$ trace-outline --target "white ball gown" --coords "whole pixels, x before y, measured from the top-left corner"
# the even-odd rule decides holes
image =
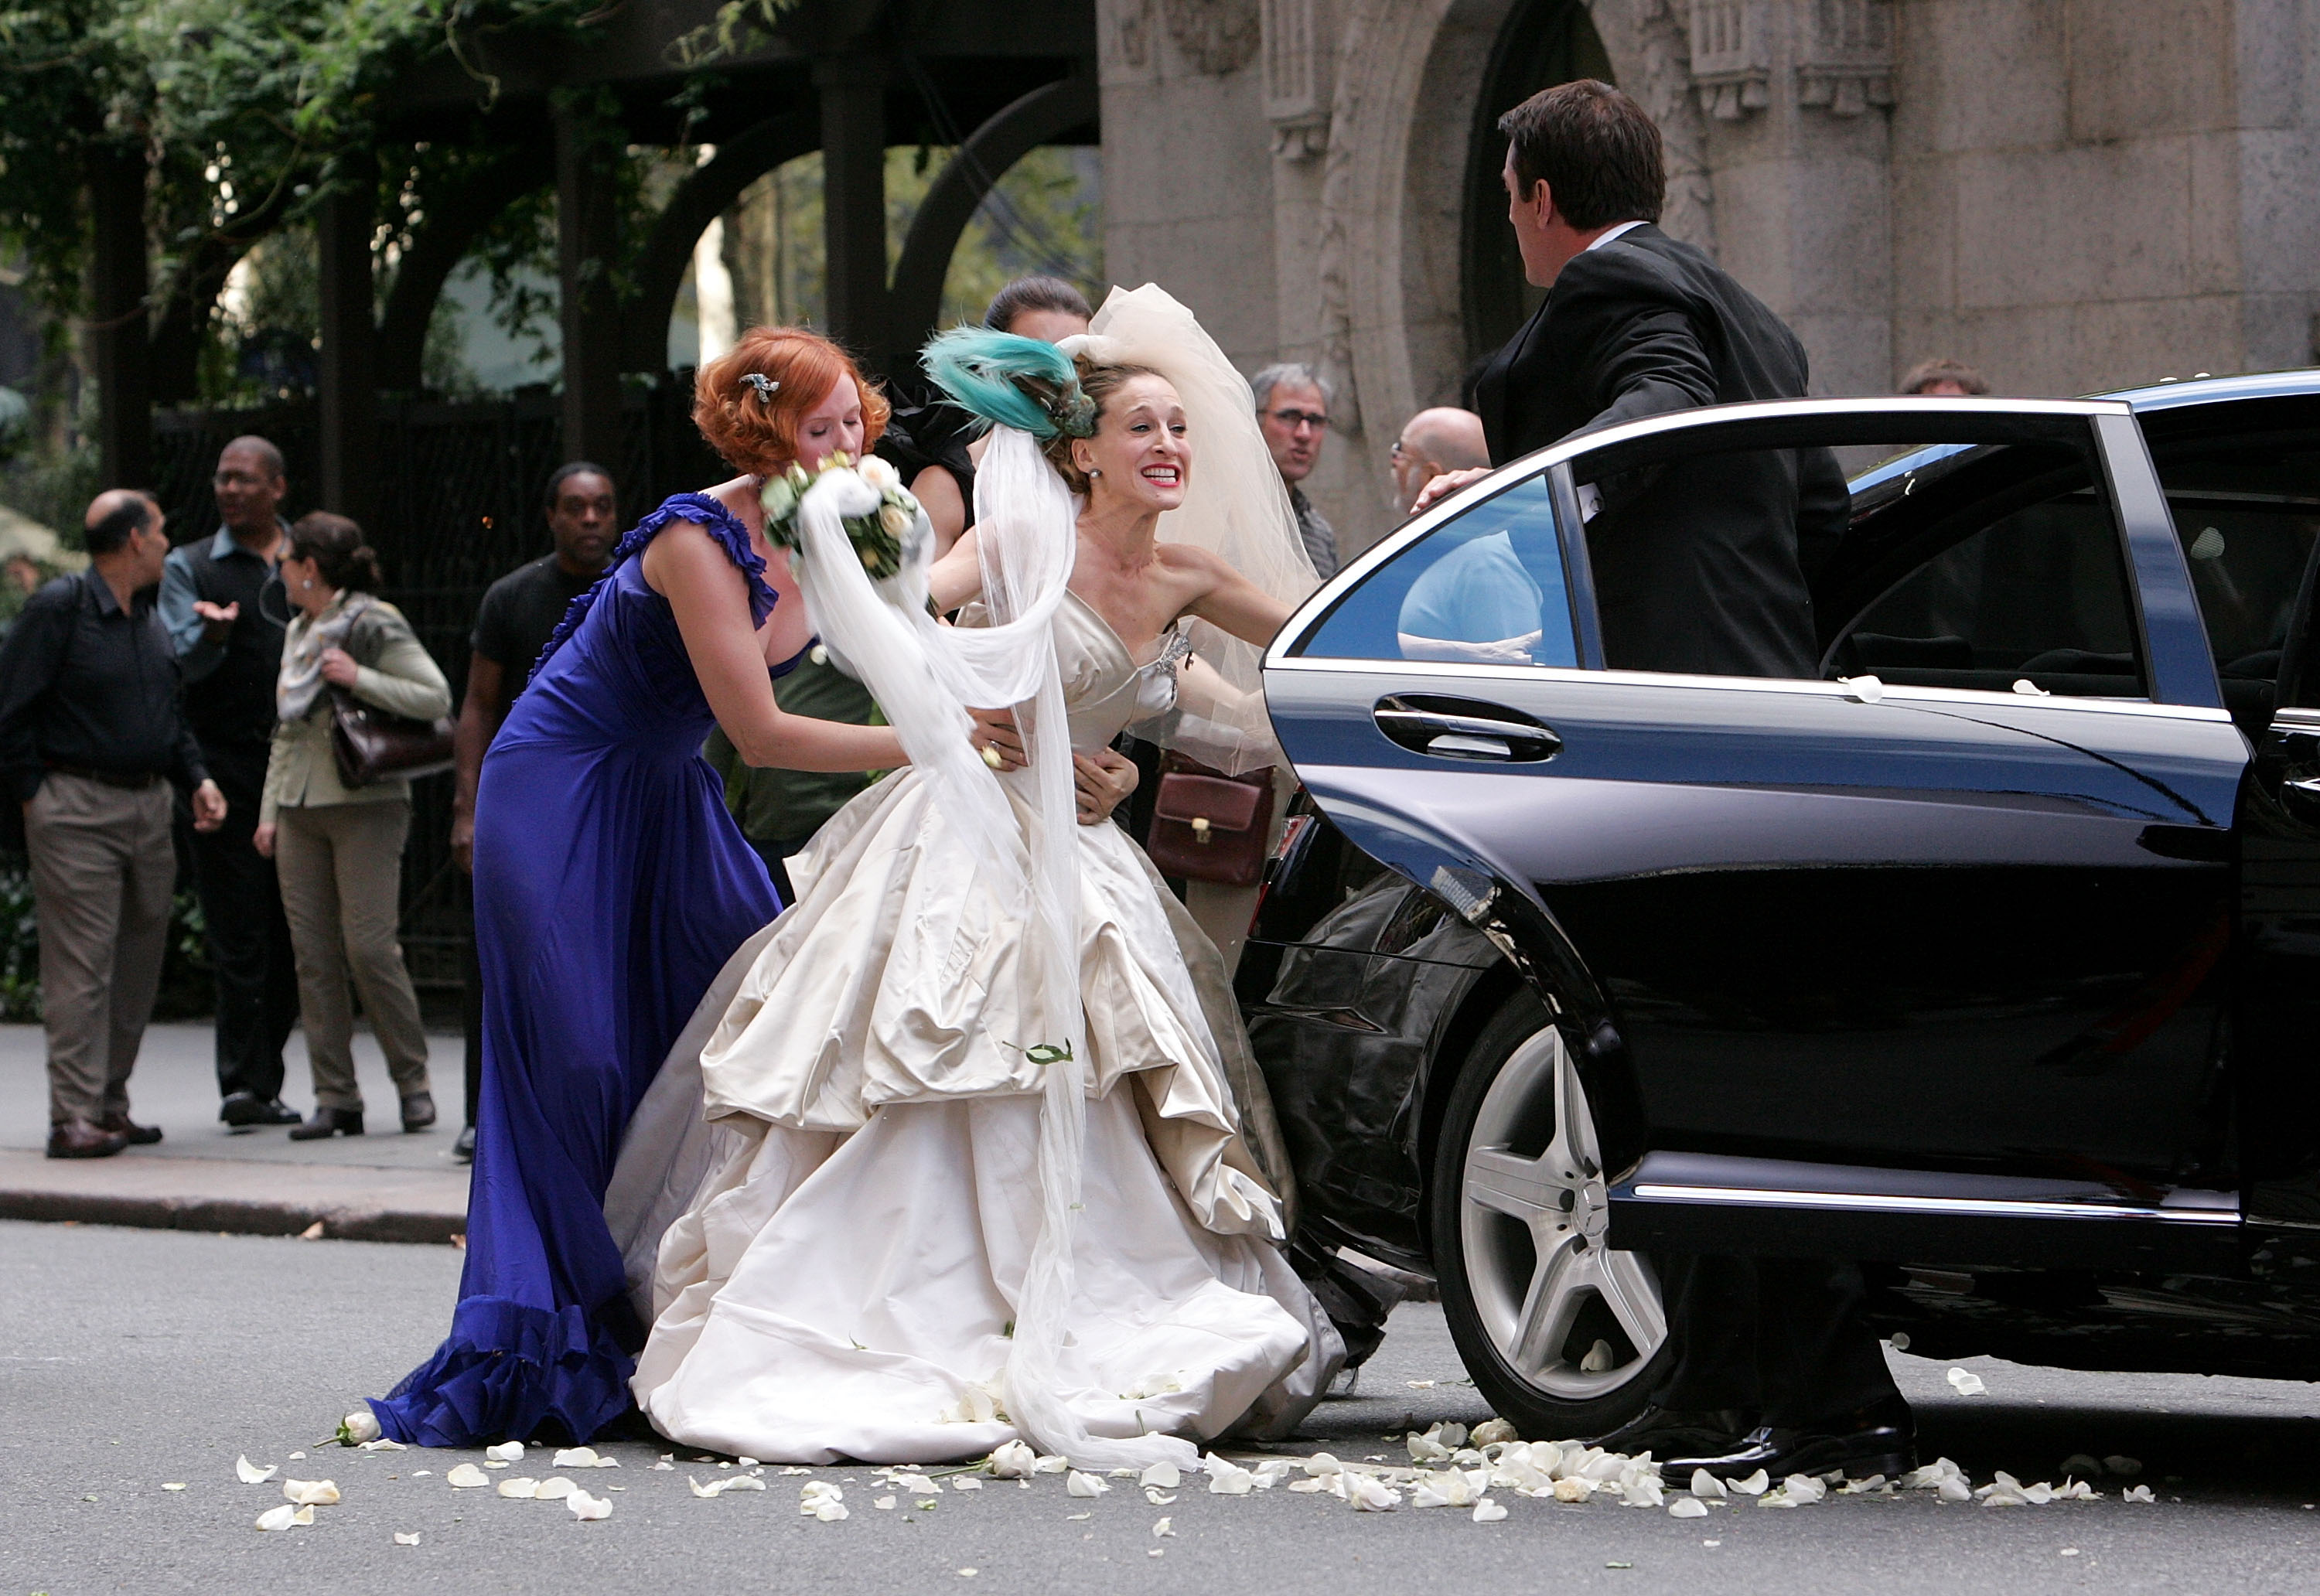
[[[1038,1148],[1042,1069],[1027,1050],[1066,1030],[1015,977],[1025,931],[952,841],[928,781],[911,766],[862,793],[791,864],[799,900],[734,958],[639,1114],[608,1205],[653,1327],[632,1386],[659,1432],[683,1444],[790,1463],[929,1463],[977,1456],[1015,1437],[1004,1375],[1029,1253],[1041,1225]],[[1283,1435],[1310,1410],[1343,1362],[1343,1345],[1281,1252],[1282,1210],[1246,1139],[1231,1077],[1255,1078],[1220,959],[1126,834],[1109,823],[1078,827],[1080,982],[1087,1048],[1087,1130],[1057,1395],[1093,1437]],[[1095,611],[1068,593],[1055,612],[1055,637],[1073,748],[1092,752],[1165,698],[1180,648],[1174,630],[1140,663]],[[1002,779],[1020,822],[1032,824],[1021,772]],[[1245,1084],[1253,1114],[1270,1108]]]

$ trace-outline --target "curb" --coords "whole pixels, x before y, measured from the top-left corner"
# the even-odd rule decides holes
[[[304,1236],[319,1224],[321,1238],[439,1245],[464,1243],[465,1216],[446,1213],[184,1197],[135,1196],[33,1190],[0,1191],[0,1220],[93,1224],[258,1236]]]

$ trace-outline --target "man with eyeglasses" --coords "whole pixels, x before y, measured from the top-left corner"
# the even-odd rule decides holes
[[[1289,493],[1302,541],[1319,576],[1327,580],[1341,565],[1334,530],[1309,501],[1300,485],[1318,465],[1328,422],[1329,386],[1310,366],[1295,363],[1282,363],[1265,367],[1250,380],[1261,430]]]
[[[225,824],[193,838],[192,857],[216,987],[215,1048],[222,1122],[236,1129],[298,1123],[301,1115],[281,1102],[285,1045],[298,1015],[294,957],[274,862],[252,844],[276,715],[276,687],[290,611],[277,569],[290,530],[278,512],[287,487],[281,452],[263,437],[242,436],[230,441],[221,453],[212,484],[222,525],[215,534],[177,547],[167,558],[159,609],[182,666],[186,713],[209,772],[228,800]]]

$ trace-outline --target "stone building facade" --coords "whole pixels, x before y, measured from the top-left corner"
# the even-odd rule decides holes
[[[1310,490],[1352,548],[1366,545],[1398,519],[1386,496],[1385,455],[1404,418],[1426,404],[1456,403],[1473,364],[1517,326],[1527,303],[1504,222],[1494,116],[1535,89],[1577,76],[1608,76],[1653,112],[1666,135],[1671,184],[1663,226],[1708,249],[1794,325],[1811,352],[1817,392],[1878,394],[1919,358],[1949,355],[1981,367],[2000,393],[2071,394],[2177,375],[2312,365],[2320,334],[2320,0],[1098,0],[1108,275],[1121,284],[1156,280],[1192,305],[1245,369],[1281,357],[1313,360],[1337,383],[1336,436]]]

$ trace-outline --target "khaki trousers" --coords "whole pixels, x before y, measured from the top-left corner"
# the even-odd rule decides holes
[[[52,1124],[128,1113],[127,1085],[158,992],[176,872],[169,788],[162,782],[136,792],[52,771],[25,809],[26,835],[36,906]]]
[[[429,1091],[426,1038],[397,936],[401,858],[411,819],[407,800],[283,808],[278,812],[276,858],[299,980],[301,1011],[318,1106],[358,1111],[364,1109],[351,1052],[353,1017],[349,993],[349,978],[370,1019],[401,1097]]]

